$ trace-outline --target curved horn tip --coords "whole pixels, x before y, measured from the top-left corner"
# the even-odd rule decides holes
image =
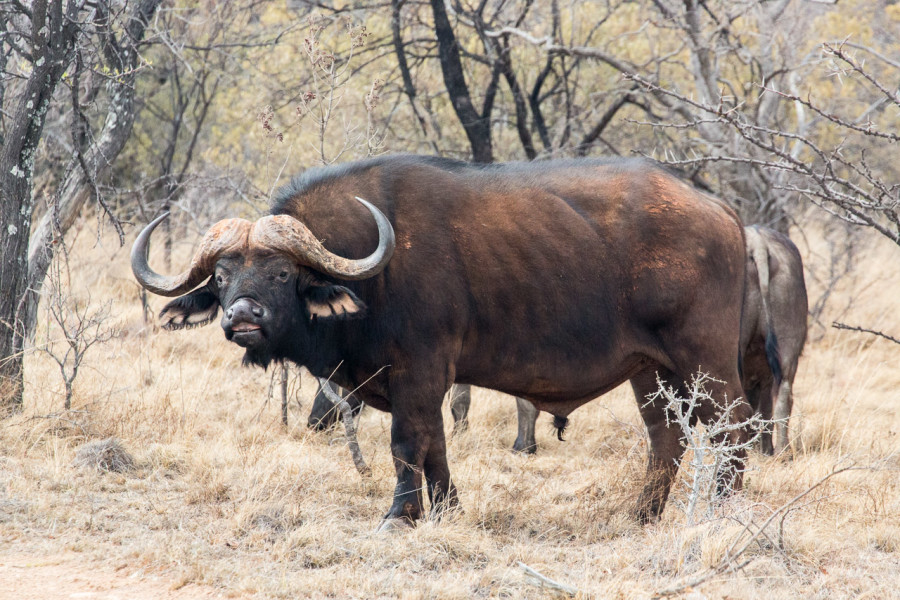
[[[150,225],[158,224],[160,222],[170,216],[171,212],[172,211],[166,210],[154,219],[151,221]]]
[[[376,221],[376,225],[379,231],[379,246],[374,255],[381,251],[382,256],[379,262],[379,266],[375,268],[376,272],[384,268],[384,267],[390,259],[394,251],[396,243],[395,231],[390,221],[382,211],[366,200],[358,196],[355,196],[356,200],[363,204],[370,212]]]
[[[155,294],[166,296],[178,295],[181,291],[179,287],[173,283],[174,279],[157,274],[149,265],[149,243],[151,235],[160,222],[170,215],[170,211],[165,211],[145,226],[138,235],[133,244],[130,257],[132,271],[139,284],[145,289]]]

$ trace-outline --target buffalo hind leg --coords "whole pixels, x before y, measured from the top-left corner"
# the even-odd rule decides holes
[[[638,502],[637,517],[640,522],[647,523],[657,519],[662,513],[681,460],[686,448],[682,432],[676,424],[667,424],[665,407],[656,402],[649,402],[646,397],[656,392],[659,387],[656,378],[657,369],[648,369],[633,377],[631,381],[650,440],[650,448],[646,483]],[[712,440],[714,444],[725,440],[734,450],[716,475],[717,495],[721,497],[741,489],[743,482],[743,470],[746,458],[746,443],[749,437],[746,427],[734,427]],[[719,402],[739,402],[730,412],[729,425],[746,422],[752,414],[750,407],[743,399],[741,386],[724,382],[708,381],[706,391]],[[673,387],[682,398],[686,398],[690,392],[684,378],[658,367],[659,377],[668,387]],[[716,419],[717,407],[713,405],[700,405],[691,416],[691,426],[697,422],[710,423]]]
[[[631,382],[643,421],[647,429],[650,444],[645,484],[638,501],[636,516],[638,521],[643,524],[657,520],[662,513],[681,459],[685,451],[685,447],[681,432],[675,424],[669,425],[666,418],[666,409],[661,400],[652,402],[647,398],[658,390],[657,371],[660,379],[667,385],[675,388],[679,394],[686,394],[685,383],[661,367],[643,370],[632,378]]]
[[[773,455],[772,417],[773,419],[773,394],[775,389],[774,382],[771,378],[763,380],[756,388],[745,390],[747,400],[752,409],[756,411],[762,421],[759,425],[760,429],[759,438],[759,447],[761,453],[765,455]]]
[[[522,398],[516,397],[517,409],[517,414],[518,432],[517,437],[513,446],[513,451],[523,453],[532,454],[536,453],[537,449],[535,437],[535,424],[540,411],[530,402]]]
[[[535,423],[539,412],[529,401],[516,397],[518,426],[517,438],[513,447],[513,451],[534,454],[537,448],[535,438]],[[471,402],[471,386],[467,384],[455,384],[451,387],[450,396],[450,409],[454,420],[453,433],[457,434],[468,429],[468,414]]]
[[[788,423],[792,410],[793,399],[792,398],[792,382],[793,376],[783,380],[777,390],[777,395],[774,401],[775,441],[774,451],[781,455],[789,446],[789,432]]]
[[[456,434],[467,430],[468,426],[467,416],[469,411],[471,400],[471,386],[467,384],[455,384],[451,387],[450,394],[450,409],[454,420],[453,433]]]

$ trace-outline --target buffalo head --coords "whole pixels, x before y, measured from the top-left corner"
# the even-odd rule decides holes
[[[215,318],[221,305],[223,312],[221,324],[227,339],[247,349],[245,361],[265,366],[271,360],[291,356],[319,321],[359,317],[365,312],[365,304],[348,288],[334,284],[332,280],[360,280],[372,277],[383,270],[392,256],[395,242],[393,228],[383,213],[364,199],[357,198],[372,214],[378,227],[379,244],[371,256],[356,260],[340,257],[326,250],[305,225],[289,215],[270,215],[253,222],[242,219],[227,219],[218,222],[206,233],[187,270],[174,278],[153,272],[148,263],[149,240],[154,229],[169,213],[164,214],[150,223],[136,239],[131,253],[132,269],[137,280],[148,291],[164,296],[180,296],[165,306],[160,314],[162,326],[170,330],[207,324]]]

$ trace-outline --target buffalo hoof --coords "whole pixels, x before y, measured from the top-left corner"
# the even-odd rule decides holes
[[[468,431],[468,423],[467,419],[463,419],[454,421],[452,432],[452,435],[457,436],[462,434]]]
[[[512,448],[513,452],[521,454],[527,454],[534,455],[537,451],[537,447],[536,443],[526,446],[525,444],[521,444],[517,441]]]
[[[644,507],[640,507],[631,512],[631,518],[639,524],[639,525],[644,526],[652,525],[656,523],[660,520],[661,516],[659,509],[654,507],[648,508]]]
[[[775,459],[779,461],[788,462],[793,461],[794,456],[792,447],[789,445],[787,445],[782,448],[776,448],[774,451],[774,455]]]
[[[413,528],[414,524],[406,518],[385,518],[376,529],[374,533],[381,534],[385,534],[394,532],[407,531]]]

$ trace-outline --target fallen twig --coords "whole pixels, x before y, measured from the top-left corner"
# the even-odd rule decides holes
[[[348,402],[339,395],[335,393],[328,384],[328,380],[319,377],[320,388],[325,395],[341,412],[346,434],[347,444],[351,454],[354,464],[361,475],[368,477],[372,475],[371,469],[364,460],[358,443],[356,427],[351,408]]]
[[[526,575],[538,580],[540,583],[541,587],[546,587],[574,596],[580,593],[580,590],[566,584],[560,583],[544,575],[522,562],[517,562],[518,566],[523,569]]]

